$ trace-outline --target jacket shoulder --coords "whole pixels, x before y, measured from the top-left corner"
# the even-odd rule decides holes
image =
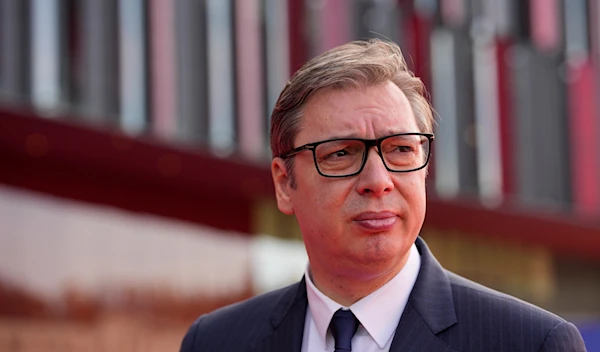
[[[482,285],[460,276],[451,272],[447,271],[450,281],[456,306],[459,311],[464,308],[474,309],[478,311],[488,306],[490,314],[499,313],[497,314],[510,313],[506,318],[518,318],[524,314],[530,314],[535,322],[547,321],[553,326],[566,321],[557,315],[525,301]]]
[[[276,310],[281,307],[282,301],[285,297],[295,296],[299,283],[295,284],[273,291],[253,297],[244,301],[226,306],[201,316],[190,326],[181,344],[181,352],[204,351],[230,351],[232,346],[250,345],[262,339],[271,332],[272,328],[270,318]]]
[[[582,338],[575,326],[562,318],[546,310],[512,296],[499,292],[447,271],[447,274],[451,284],[458,323],[454,328],[444,332],[444,339],[456,346],[466,346],[479,347],[472,350],[484,350],[492,346],[499,351],[526,351],[555,350],[546,348],[556,341],[571,341],[572,343],[566,351],[585,351]]]

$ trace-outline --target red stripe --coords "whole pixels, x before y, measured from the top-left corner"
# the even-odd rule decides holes
[[[569,65],[567,74],[570,79],[568,85],[569,118],[571,138],[571,161],[573,200],[576,209],[586,215],[600,214],[600,168],[598,164],[600,160],[600,146],[598,142],[597,131],[600,131],[596,117],[597,113],[596,99],[595,72],[589,59],[577,66]]]
[[[505,39],[498,39],[496,45],[497,72],[498,92],[498,113],[500,133],[500,145],[502,168],[502,189],[504,195],[509,195],[515,193],[515,188],[514,171],[513,167],[515,163],[512,157],[513,153],[512,146],[513,142],[512,129],[512,122],[514,118],[512,112],[511,90],[512,85],[511,78],[511,71],[507,61],[507,56],[512,44],[511,40]]]
[[[113,206],[129,210],[173,218],[220,228],[249,233],[253,230],[251,222],[252,208],[256,199],[274,194],[269,168],[256,166],[239,161],[218,159],[205,154],[175,149],[149,141],[130,138],[121,134],[89,129],[60,122],[37,118],[28,113],[16,113],[0,109],[0,182],[10,185],[83,201]]]
[[[290,78],[308,59],[308,48],[307,39],[305,35],[305,17],[304,0],[288,0],[289,28],[290,56]]]

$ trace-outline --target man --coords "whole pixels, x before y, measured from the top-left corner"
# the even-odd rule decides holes
[[[309,258],[309,265],[300,283],[201,316],[190,328],[182,343],[181,351],[491,351],[586,351],[581,336],[573,325],[542,309],[479,285],[444,270],[418,236],[424,220],[426,204],[425,183],[434,121],[422,82],[409,71],[397,45],[377,40],[353,42],[333,49],[308,62],[291,78],[281,94],[273,112],[271,125],[272,173],[278,206],[283,213],[296,215]]]

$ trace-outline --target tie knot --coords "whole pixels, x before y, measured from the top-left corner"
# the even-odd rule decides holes
[[[330,325],[330,329],[335,341],[335,352],[342,352],[351,351],[351,341],[359,325],[359,321],[350,310],[345,310],[339,309],[333,316]]]

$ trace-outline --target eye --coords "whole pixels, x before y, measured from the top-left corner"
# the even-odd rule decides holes
[[[325,159],[340,158],[350,155],[350,153],[348,150],[344,149],[339,149],[341,150],[334,151],[329,153],[322,158]]]
[[[414,152],[414,147],[412,146],[404,145],[400,145],[396,147],[395,150],[404,153],[409,153]]]
[[[413,145],[405,144],[401,144],[399,145],[390,145],[386,146],[383,152],[387,154],[392,153],[404,154],[407,153],[414,153],[415,151],[415,146]]]
[[[315,151],[316,155],[319,160],[325,160],[334,161],[344,159],[351,158],[362,155],[362,151],[364,150],[364,146],[361,141],[349,140],[337,140],[333,141],[327,142],[319,145]]]
[[[340,157],[345,156],[349,154],[347,150],[339,150],[333,153],[333,154],[338,157]]]

